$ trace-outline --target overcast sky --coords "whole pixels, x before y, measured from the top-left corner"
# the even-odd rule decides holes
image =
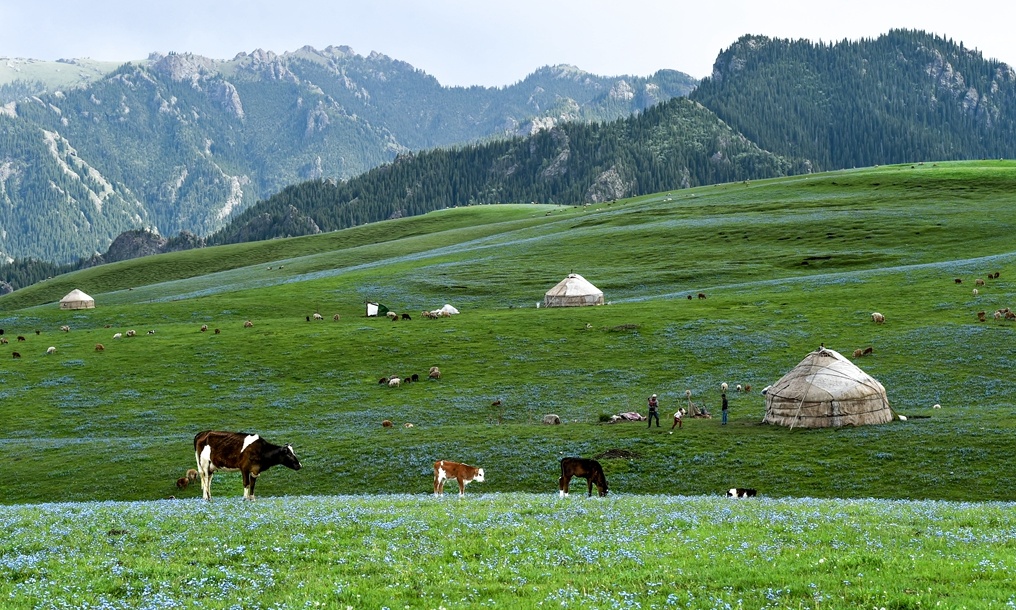
[[[970,4],[938,1],[802,0],[767,2],[756,0],[508,0],[173,0],[0,0],[0,56],[50,60],[88,57],[99,60],[122,61],[142,59],[152,52],[190,52],[218,59],[230,59],[238,53],[262,49],[281,53],[305,46],[347,45],[363,56],[375,51],[409,63],[435,77],[444,85],[508,86],[544,65],[569,64],[599,75],[649,75],[662,68],[676,69],[697,78],[707,76],[718,53],[744,34],[827,41],[876,37],[894,28],[926,30],[980,50],[984,55],[1016,66],[1016,1],[984,0]]]

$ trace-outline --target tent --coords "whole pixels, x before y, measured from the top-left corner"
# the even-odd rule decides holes
[[[385,316],[389,310],[386,306],[375,302],[366,302],[366,316],[369,317]]]
[[[453,306],[449,304],[445,304],[438,312],[444,313],[449,315],[458,314],[460,313],[458,309]]]
[[[889,423],[893,418],[884,386],[836,351],[822,347],[806,356],[797,366],[768,388],[765,394],[766,413],[763,422],[793,427],[817,428]]]
[[[604,304],[604,294],[598,288],[578,274],[572,273],[548,291],[545,295],[543,303],[544,307],[560,307],[577,306],[600,305]]]
[[[95,307],[94,299],[85,293],[78,289],[74,289],[60,300],[60,309],[86,309]]]

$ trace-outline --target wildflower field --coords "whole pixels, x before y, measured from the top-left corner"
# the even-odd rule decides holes
[[[0,298],[0,326],[9,342],[0,346],[0,523],[0,606],[32,608],[535,607],[831,608],[1010,607],[1016,590],[1003,577],[1012,570],[1016,389],[1011,380],[1016,323],[992,317],[995,310],[1016,306],[1016,162],[987,161],[893,166],[691,189],[590,206],[510,205],[453,209],[316,236],[182,252],[105,265],[48,280]],[[810,430],[763,425],[763,387],[776,381],[821,343],[849,357],[856,348],[874,348],[854,363],[884,384],[897,419],[881,426]],[[291,443],[304,466],[298,473],[279,466],[261,474],[255,502],[244,503],[238,474],[215,475],[212,503],[200,501],[200,487],[174,484],[194,463],[193,436],[205,428],[255,432],[274,443]],[[556,497],[561,456],[597,457],[611,486],[607,498],[585,499],[583,480],[574,481],[570,498]],[[571,271],[602,288],[609,305],[586,308],[536,308],[544,293]],[[470,484],[465,497],[432,498],[432,466],[440,458],[485,467],[486,482]],[[689,402],[717,411],[721,382],[729,383],[730,424],[691,418],[671,434],[669,415]],[[652,392],[660,396],[663,426],[602,423],[614,413],[642,410]],[[96,309],[63,311],[55,303],[74,287],[95,297]],[[364,300],[378,301],[412,320],[365,318]],[[731,487],[756,487],[758,499],[732,502],[721,496]],[[389,389],[379,378],[415,373],[425,380]],[[447,303],[463,313],[434,321],[418,315]],[[549,412],[561,416],[560,427],[540,424]],[[441,380],[425,379],[431,366],[441,367]]]

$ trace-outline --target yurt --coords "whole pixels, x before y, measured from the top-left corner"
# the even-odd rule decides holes
[[[893,418],[885,390],[881,384],[836,351],[822,347],[806,356],[797,366],[768,388],[765,395],[766,412],[762,422],[792,427],[816,428],[889,423]]]
[[[80,309],[94,308],[95,304],[94,299],[85,293],[78,289],[74,289],[60,300],[60,308],[69,310]]]
[[[552,288],[546,292],[543,303],[544,307],[558,307],[581,306],[600,305],[604,304],[604,293],[580,275],[572,273]]]

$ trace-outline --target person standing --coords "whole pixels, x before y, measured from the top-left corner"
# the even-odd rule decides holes
[[[655,417],[657,427],[660,427],[658,410],[659,408],[657,396],[656,394],[652,394],[648,401],[648,428],[652,427],[653,418]]]
[[[726,394],[722,393],[721,395],[722,399],[721,409],[722,415],[722,425],[726,425],[728,416],[728,402]]]

